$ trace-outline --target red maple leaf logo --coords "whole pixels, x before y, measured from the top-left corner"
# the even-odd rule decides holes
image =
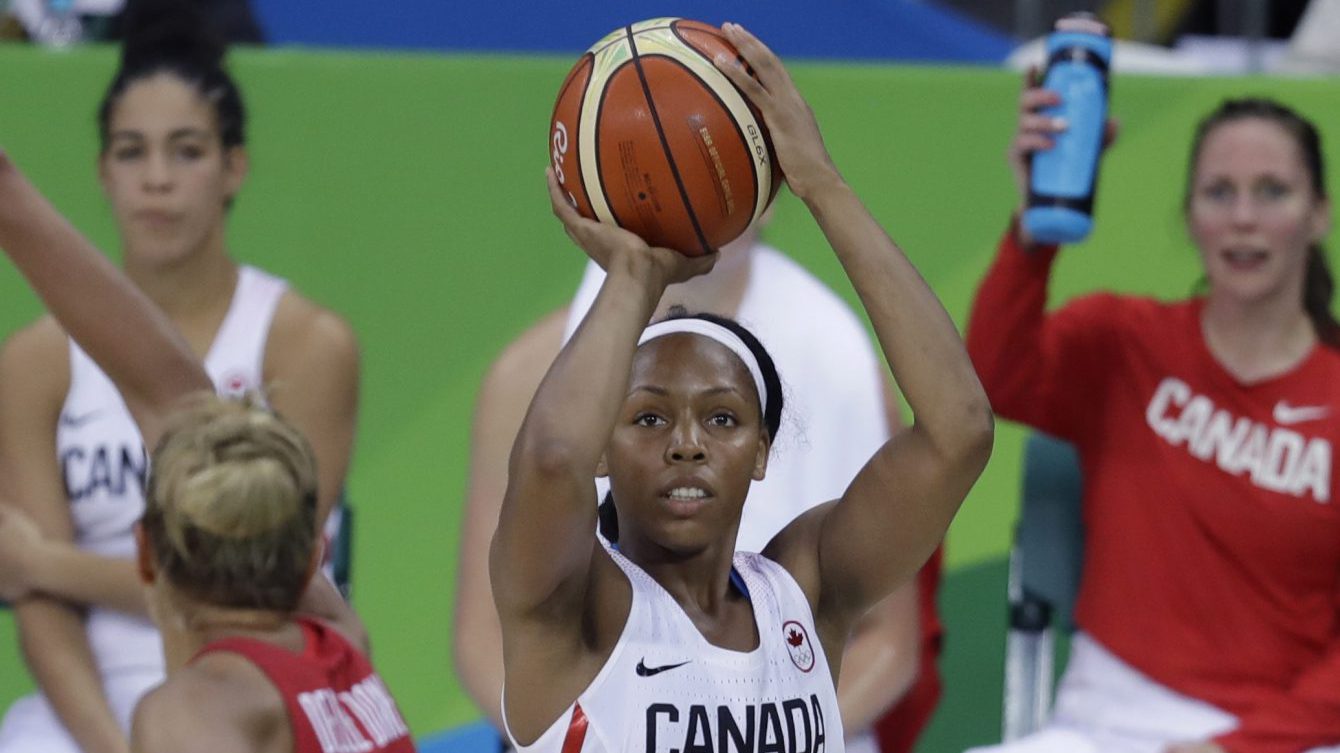
[[[791,646],[798,647],[804,643],[804,638],[802,634],[794,629],[791,629],[788,634],[787,641]]]

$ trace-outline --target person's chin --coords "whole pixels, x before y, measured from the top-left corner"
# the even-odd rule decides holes
[[[136,242],[131,254],[137,262],[152,266],[162,266],[171,265],[180,261],[187,255],[183,242],[175,236],[140,237]]]
[[[1220,270],[1212,282],[1215,294],[1246,304],[1254,303],[1269,299],[1282,285],[1277,272],[1267,267],[1250,270]]]
[[[713,527],[699,520],[692,521],[676,520],[663,527],[656,537],[657,544],[664,549],[680,556],[687,557],[699,554],[712,547],[720,539],[720,532]]]

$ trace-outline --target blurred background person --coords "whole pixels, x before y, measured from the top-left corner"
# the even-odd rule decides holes
[[[310,438],[320,466],[320,520],[324,525],[342,488],[353,440],[358,378],[357,346],[351,330],[340,317],[300,296],[283,280],[231,260],[226,243],[226,220],[249,171],[241,93],[221,65],[223,51],[188,4],[165,1],[138,3],[120,65],[100,108],[98,173],[120,230],[126,273],[176,324],[224,395],[270,388],[274,407]],[[142,441],[113,384],[51,318],[45,318],[12,336],[0,356],[0,461],[11,500],[37,523],[38,540],[11,515],[0,573],[9,580],[25,660],[41,691],[13,704],[0,727],[0,751],[124,751],[131,710],[142,693],[163,679],[160,636],[146,616],[144,598],[134,572],[132,526],[141,514],[147,463]],[[327,593],[313,598],[331,605],[339,598]],[[322,577],[314,589],[334,588]]]
[[[320,563],[321,539],[317,509],[317,476],[310,444],[292,427],[253,400],[216,397],[208,375],[181,335],[155,306],[65,221],[0,150],[0,245],[74,340],[116,383],[145,442],[156,448],[145,513],[135,527],[138,566],[153,617],[164,633],[170,676],[136,708],[132,749],[144,753],[192,749],[311,752],[344,746],[366,752],[411,753],[415,749],[393,699],[358,647],[360,622],[345,604],[334,608],[332,622],[295,617],[294,610]],[[15,514],[0,507],[0,519]]]
[[[990,750],[1170,753],[1291,753],[1340,750],[1340,527],[1333,448],[1340,437],[1340,328],[1330,310],[1334,286],[1322,243],[1333,223],[1320,135],[1312,122],[1271,99],[1229,99],[1199,122],[1191,148],[1183,204],[1185,223],[1203,264],[1206,293],[1174,303],[1104,292],[1078,298],[1050,313],[1044,310],[1057,247],[1037,244],[1015,216],[975,300],[968,333],[969,350],[997,413],[1075,443],[1083,470],[1084,557],[1070,658],[1048,727],[1032,735]],[[1066,125],[1038,111],[1059,101],[1055,92],[1029,85],[1020,97],[1017,131],[1008,151],[1023,203],[1028,195],[1029,154],[1050,148]]]
[[[28,39],[43,44],[60,47],[83,42],[120,41],[127,35],[127,18],[133,18],[141,0],[9,0],[9,18],[13,20],[0,35]],[[248,0],[178,0],[194,7],[223,42],[242,44],[262,44],[265,40],[264,32]]]

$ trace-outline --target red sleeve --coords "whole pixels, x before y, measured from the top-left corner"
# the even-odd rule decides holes
[[[975,297],[966,336],[967,349],[997,415],[1026,424],[1060,437],[1074,440],[1101,403],[1100,393],[1121,352],[1115,335],[1119,298],[1106,293],[1079,298],[1049,315],[1045,310],[1049,274],[1058,249],[1050,245],[1026,251],[1018,244],[1013,222],[1000,244],[998,254]]]
[[[1333,746],[1340,742],[1340,638],[1335,638],[1318,663],[1304,671],[1290,689],[1264,701],[1251,712],[1243,716],[1237,729],[1214,740],[1231,753],[1295,753],[1322,746]]]

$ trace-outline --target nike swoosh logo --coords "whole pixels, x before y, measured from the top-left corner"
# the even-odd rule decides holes
[[[1331,410],[1326,406],[1290,406],[1287,401],[1280,401],[1274,406],[1273,417],[1276,423],[1283,425],[1287,425],[1316,420],[1326,417]]]
[[[83,414],[75,415],[64,413],[61,415],[59,421],[61,426],[72,428],[77,428],[87,423],[95,418],[100,414],[101,410],[94,410]]]
[[[692,662],[690,660],[676,664],[665,665],[657,667],[647,667],[643,658],[636,666],[636,672],[638,676],[645,677],[650,677],[665,671],[681,667]]]

